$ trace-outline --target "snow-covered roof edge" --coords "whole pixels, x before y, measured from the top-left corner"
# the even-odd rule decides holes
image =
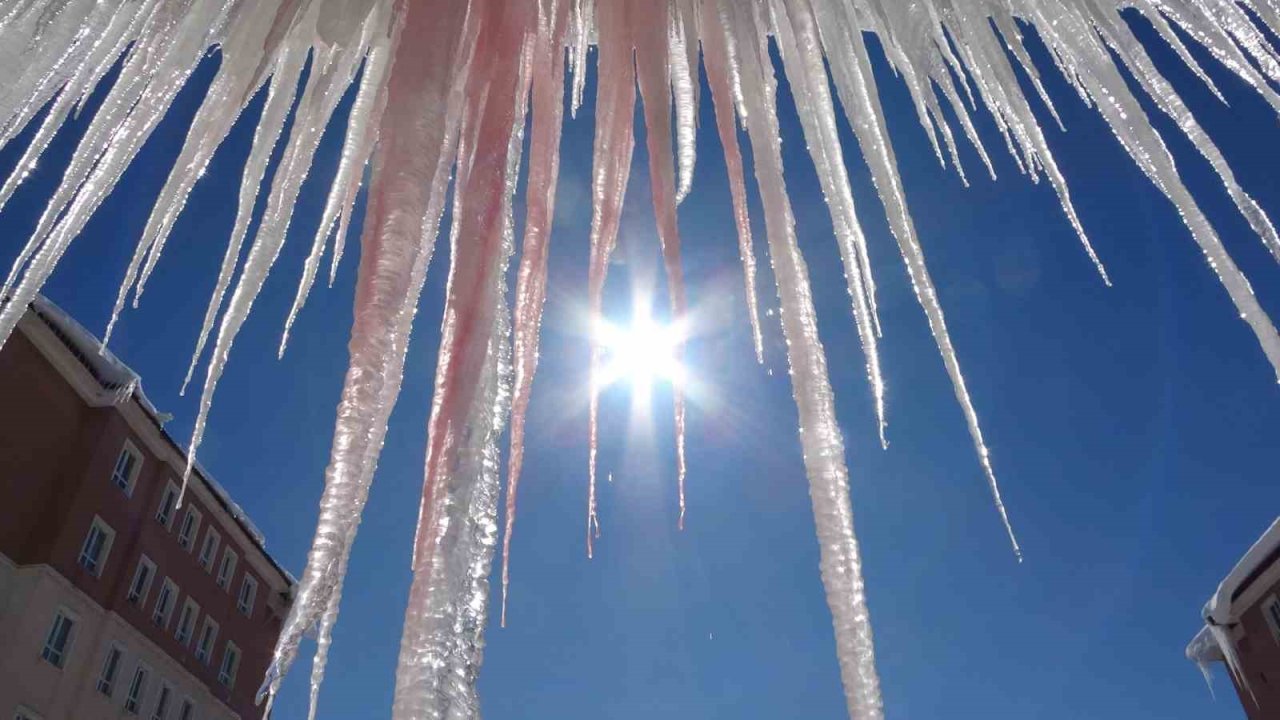
[[[1280,517],[1278,517],[1246,553],[1219,585],[1217,591],[1209,599],[1204,607],[1203,614],[1206,620],[1211,620],[1217,624],[1226,625],[1237,620],[1234,603],[1246,584],[1256,578],[1259,570],[1280,548]]]
[[[1241,686],[1253,696],[1253,692],[1241,668],[1237,649],[1229,628],[1239,620],[1235,601],[1280,555],[1280,518],[1279,516],[1250,548],[1221,582],[1215,592],[1206,603],[1202,612],[1205,624],[1189,643],[1185,651],[1186,657],[1197,664],[1212,688],[1208,664],[1213,661],[1223,661]]]
[[[102,345],[98,337],[84,327],[55,303],[42,295],[38,295],[30,304],[31,311],[45,323],[103,388],[105,396],[116,406],[134,399],[148,416],[162,436],[185,460],[186,452],[163,428],[162,415],[145,395],[139,375]],[[234,501],[222,485],[197,461],[194,466],[194,473],[269,561],[291,585],[296,585],[297,579],[267,551],[265,536],[239,504]]]

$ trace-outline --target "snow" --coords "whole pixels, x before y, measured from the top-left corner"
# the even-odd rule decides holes
[[[144,393],[139,375],[102,345],[99,339],[53,302],[42,295],[37,295],[30,304],[32,309],[55,333],[101,385],[104,391],[104,401],[115,406],[135,400],[159,427],[166,415],[159,412]],[[208,488],[259,547],[266,549],[265,536],[248,515],[209,471],[197,463],[196,469]],[[282,569],[291,582],[294,578]]]
[[[328,251],[330,284],[344,250],[356,195],[370,167],[350,352],[312,551],[263,690],[273,696],[307,632],[319,631],[312,676],[313,714],[342,594],[343,576],[403,376],[405,353],[452,176],[456,185],[449,291],[430,426],[424,491],[396,698],[396,717],[475,717],[487,589],[483,578],[497,546],[497,439],[509,413],[512,425],[503,546],[504,608],[529,394],[536,369],[564,97],[575,115],[583,100],[592,46],[598,62],[587,305],[599,314],[631,165],[637,100],[642,101],[651,189],[674,315],[685,312],[677,206],[694,192],[701,67],[705,67],[727,169],[756,359],[763,360],[746,170],[738,131],[747,133],[779,301],[837,649],[851,717],[879,717],[882,711],[841,436],[782,163],[775,72],[782,71],[797,104],[805,141],[831,215],[882,443],[887,443],[887,397],[873,258],[854,202],[836,114],[845,112],[961,409],[981,470],[1016,555],[1020,553],[992,459],[909,207],[863,33],[873,33],[910,96],[917,120],[941,164],[950,163],[966,183],[959,144],[968,141],[993,179],[993,161],[975,129],[973,112],[988,111],[1020,173],[1051,184],[1088,260],[1109,283],[1101,252],[1090,242],[1040,124],[1039,111],[1062,123],[1041,78],[1051,67],[1105,121],[1123,150],[1170,200],[1280,379],[1280,335],[1187,187],[1134,91],[1142,91],[1214,169],[1227,194],[1270,253],[1280,261],[1280,232],[1239,183],[1217,147],[1151,60],[1121,11],[1142,16],[1219,99],[1187,41],[1198,45],[1280,113],[1280,54],[1264,33],[1280,30],[1280,4],[1269,0],[671,0],[17,0],[0,8],[0,67],[18,69],[0,79],[0,146],[41,118],[14,171],[0,187],[0,207],[17,191],[59,130],[114,67],[119,66],[43,214],[0,287],[2,344],[84,226],[141,149],[206,52],[219,52],[219,67],[125,270],[104,337],[109,339],[131,293],[136,306],[196,182],[250,100],[265,89],[266,100],[241,179],[236,216],[195,343],[184,390],[213,339],[188,455],[192,468],[219,380],[239,332],[278,257],[318,143],[345,92],[358,83],[335,174],[281,335],[281,354]],[[515,240],[511,196],[520,172],[523,133],[531,116],[528,203],[513,309],[508,306],[504,274]],[[589,556],[600,531],[595,500],[600,347],[592,338],[586,541]],[[677,391],[674,406],[681,519],[684,515],[684,401]],[[1022,41],[1029,29],[1047,46],[1049,61],[1038,64]],[[129,387],[137,386],[104,351],[99,369]],[[1207,635],[1233,663],[1228,635],[1216,624]],[[1215,601],[1207,617],[1230,616],[1230,597]],[[265,188],[265,213],[255,230],[254,210]],[[263,182],[275,153],[282,157],[268,188]],[[89,335],[65,322],[69,337]]]
[[[1280,551],[1280,518],[1277,519],[1250,548],[1221,582],[1203,608],[1204,626],[1186,647],[1186,657],[1198,665],[1209,680],[1208,662],[1218,660],[1223,661],[1242,687],[1252,695],[1252,690],[1246,677],[1241,671],[1240,662],[1232,630],[1239,622],[1240,615],[1248,606],[1239,600],[1247,582],[1251,582],[1264,565],[1277,562],[1276,556]]]

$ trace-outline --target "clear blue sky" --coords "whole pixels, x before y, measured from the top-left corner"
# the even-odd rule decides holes
[[[880,287],[891,447],[881,451],[831,227],[785,87],[782,99],[785,162],[804,252],[810,267],[843,428],[887,710],[899,718],[1239,718],[1240,710],[1220,669],[1215,703],[1181,650],[1198,628],[1199,607],[1280,506],[1280,392],[1273,372],[1171,207],[1129,162],[1102,123],[1052,71],[1045,78],[1069,131],[1045,128],[1086,225],[1116,284],[1105,289],[1065,220],[1051,189],[1020,177],[986,114],[977,116],[1001,180],[990,182],[971,149],[963,155],[974,186],[939,168],[911,111],[904,87],[880,62],[876,67],[907,192],[1027,560],[1015,564],[939,360],[853,139],[842,124],[848,164]],[[688,364],[707,392],[688,414],[688,529],[677,533],[669,395],[657,393],[653,421],[629,424],[627,393],[613,390],[604,400],[601,508],[603,535],[592,562],[583,549],[586,469],[585,344],[579,314],[585,298],[591,134],[590,110],[567,124],[540,375],[535,384],[507,629],[491,622],[480,686],[486,718],[839,718],[844,711],[777,317],[765,317],[768,374],[752,358],[727,187],[709,103],[703,103],[695,189],[680,210],[690,302],[707,318],[689,349]],[[285,360],[275,360],[277,340],[337,157],[338,127],[327,132],[283,253],[240,337],[215,402],[200,458],[259,523],[279,560],[300,572],[310,540],[345,362],[357,242],[333,289],[317,288],[298,322]],[[442,248],[431,269],[398,405],[353,558],[319,715],[330,719],[389,715],[448,256]],[[139,310],[125,316],[112,349],[137,370],[176,438],[188,438],[198,398],[176,395],[234,215],[234,197],[262,97],[256,99],[193,194]],[[47,286],[48,295],[100,334],[120,276],[214,68],[205,63]],[[1275,117],[1258,98],[1198,51],[1231,104],[1223,107],[1156,41],[1149,48],[1261,205],[1280,217],[1280,148]],[[1280,273],[1203,162],[1162,116],[1156,118],[1190,185],[1273,316],[1280,317]],[[625,319],[633,281],[656,270],[657,251],[641,143],[620,242],[627,261],[610,271],[610,311]],[[7,263],[28,233],[86,123],[84,116],[65,129],[31,180],[0,216],[0,259]],[[277,717],[303,717],[309,665],[300,661],[285,685]],[[763,308],[777,307],[767,269],[758,283]],[[762,215],[753,204],[758,255],[766,269]],[[0,172],[12,168],[23,140],[0,153]]]

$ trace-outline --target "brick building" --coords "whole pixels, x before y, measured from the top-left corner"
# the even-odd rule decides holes
[[[266,553],[262,535],[210,476],[197,467],[180,508],[177,504],[185,458],[182,448],[163,430],[163,417],[148,403],[135,374],[109,354],[98,354],[97,340],[49,301],[34,301],[0,355],[0,720],[49,720],[141,717],[145,720],[218,720],[259,716],[253,700],[291,600],[295,580]]]
[[[1204,626],[1187,647],[1186,656],[1198,664],[1208,680],[1210,663],[1219,661],[1225,664],[1246,715],[1252,720],[1273,720],[1280,717],[1280,519],[1277,519],[1241,559],[1223,581],[1203,609]]]

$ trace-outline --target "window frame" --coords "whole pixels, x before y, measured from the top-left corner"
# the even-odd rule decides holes
[[[50,626],[40,653],[42,659],[59,670],[64,669],[74,646],[76,632],[76,628],[80,620],[78,614],[74,613],[64,606],[59,606],[55,611],[53,621]],[[70,626],[60,648],[52,648],[54,636],[58,629],[60,621],[68,622]],[[50,656],[56,654],[56,659]]]
[[[199,535],[199,531],[203,518],[203,514],[194,503],[188,503],[181,520],[178,524],[178,535],[177,540],[179,547],[190,553],[194,551],[195,541]]]
[[[138,607],[145,607],[149,592],[157,573],[156,564],[146,554],[141,554],[133,577],[128,587],[126,595],[126,601]],[[138,577],[144,566],[147,570],[148,574],[143,586],[136,596],[133,594],[138,581]]]
[[[252,618],[259,586],[258,579],[246,570],[242,577],[241,589],[237,596],[237,610],[246,617]],[[247,603],[245,601],[246,588],[250,590],[248,594]]]
[[[94,578],[100,578],[107,562],[117,533],[99,516],[95,514],[81,547],[77,562],[81,567],[89,572]],[[95,538],[95,533],[100,534],[103,538],[96,557],[89,556],[91,541]]]
[[[215,584],[225,591],[229,593],[231,584],[234,577],[238,562],[238,555],[229,543],[224,548],[223,557],[217,574],[215,578]],[[224,577],[224,569],[226,569],[226,576]]]
[[[215,527],[212,521],[208,527],[207,527],[201,549],[197,556],[197,563],[204,569],[206,573],[212,573],[221,543],[221,535]]]
[[[180,589],[171,577],[166,577],[158,594],[151,616],[152,622],[167,632],[175,605],[180,597]],[[171,589],[172,593],[169,598],[173,602],[166,603],[166,607],[161,610],[161,600],[166,598],[165,591]],[[158,615],[163,615],[163,619],[158,619]]]
[[[147,696],[147,686],[151,673],[151,669],[146,663],[139,661],[135,667],[135,672],[131,675],[123,706],[125,712],[135,716],[139,715],[142,706]]]
[[[169,705],[175,695],[173,687],[166,681],[161,679],[160,684],[160,688],[155,701],[154,708],[150,720],[168,720],[170,707]]]
[[[184,696],[179,706],[179,711],[178,720],[194,720],[195,716],[195,704],[193,699],[189,696]]]
[[[160,504],[155,513],[155,519],[167,530],[171,531],[177,512],[177,500],[180,494],[178,487],[171,478],[166,483],[161,499]]]
[[[229,639],[224,647],[223,659],[219,666],[218,677],[218,682],[229,690],[234,689],[242,654],[240,648]],[[228,669],[228,658],[232,660]]]
[[[195,656],[197,660],[206,666],[211,665],[218,634],[220,629],[218,623],[206,614],[196,645]],[[207,648],[205,640],[206,633],[208,637]]]
[[[112,483],[122,490],[128,498],[132,498],[141,469],[145,459],[142,453],[130,439],[126,438],[123,443],[115,463],[112,468],[111,477]],[[128,476],[121,485],[119,476],[121,460],[127,456],[131,457],[133,461],[128,470]]]
[[[174,632],[175,640],[185,648],[189,648],[195,633],[197,621],[201,608],[194,599],[189,594],[182,606],[182,610],[179,614],[178,622]],[[185,638],[182,637],[184,622],[189,619],[191,625],[187,629],[187,633]],[[190,616],[187,614],[190,609],[191,613]]]
[[[120,668],[124,661],[124,649],[122,645],[112,640],[108,645],[95,684],[95,688],[98,693],[109,698],[113,696],[119,675]],[[108,669],[110,669],[110,675],[108,678]]]

